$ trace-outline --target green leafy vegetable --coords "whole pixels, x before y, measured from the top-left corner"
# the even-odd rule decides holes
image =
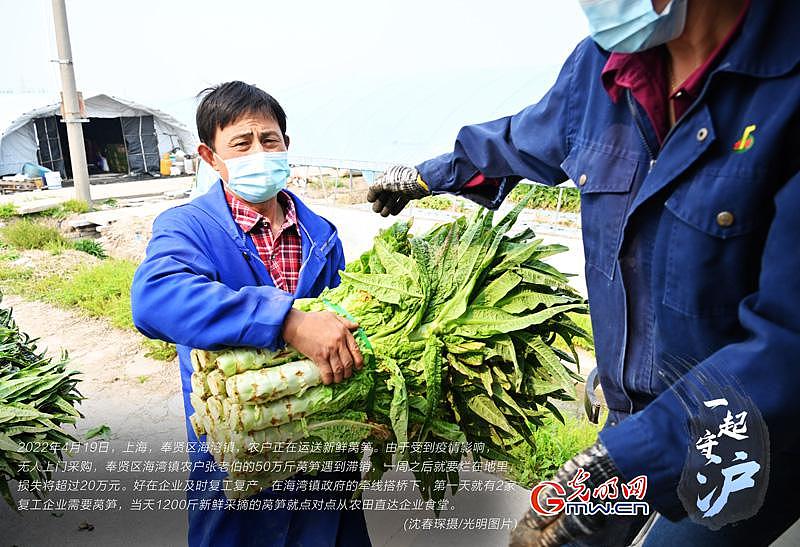
[[[83,417],[74,407],[82,398],[77,390],[77,372],[66,370],[67,358],[66,352],[57,360],[49,358],[37,348],[36,341],[20,331],[14,320],[10,309],[0,308],[0,492],[8,504],[16,510],[16,506],[8,484],[9,480],[48,480],[52,474],[46,470],[48,462],[56,463],[62,459],[64,444],[77,440],[60,428],[65,424],[75,424],[77,418]],[[34,495],[41,497],[41,490],[33,490]]]
[[[409,236],[410,222],[401,222],[377,234],[373,248],[348,265],[337,288],[325,290],[319,298],[297,300],[294,306],[303,311],[330,310],[351,316],[364,329],[356,338],[367,362],[363,370],[339,385],[322,386],[311,365],[290,348],[276,352],[241,348],[214,352],[193,350],[192,403],[196,412],[191,418],[197,433],[215,441],[236,440],[237,450],[213,455],[222,460],[256,458],[244,440],[320,438],[335,430],[337,441],[370,439],[375,449],[370,461],[383,466],[393,458],[385,443],[398,443],[396,458],[436,461],[444,455],[405,450],[406,443],[436,441],[483,443],[484,450],[475,457],[514,459],[520,446],[533,444],[533,434],[545,415],[559,416],[552,400],[570,399],[575,377],[561,361],[577,362],[572,343],[573,337],[589,337],[566,314],[587,312],[586,301],[568,285],[567,276],[541,260],[565,248],[541,243],[529,228],[510,237],[508,233],[526,202],[525,198],[494,226],[492,212],[479,210],[469,220],[462,218],[417,237]],[[457,483],[457,473],[421,471],[416,474],[424,498],[442,499],[443,491],[432,488],[437,479]],[[266,487],[277,477],[272,474],[246,475]],[[569,352],[551,347],[559,339]],[[380,477],[383,467],[370,474]],[[277,457],[259,452],[258,457]],[[233,478],[246,478],[232,471]]]

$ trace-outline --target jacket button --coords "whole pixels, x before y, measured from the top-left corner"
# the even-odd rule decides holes
[[[734,216],[731,212],[727,211],[722,211],[717,214],[716,218],[717,224],[721,227],[730,227],[734,222]]]
[[[581,174],[578,180],[578,184],[581,186],[584,186],[587,181],[588,176],[584,173],[585,174]]]
[[[700,129],[699,129],[696,136],[697,140],[701,142],[705,140],[708,135],[708,129],[704,127]]]

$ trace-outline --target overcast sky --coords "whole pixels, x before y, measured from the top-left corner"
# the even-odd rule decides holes
[[[459,124],[480,119],[458,120],[458,103],[474,103],[462,116],[482,117],[515,110],[536,100],[551,84],[562,62],[588,30],[577,0],[300,0],[271,1],[201,0],[66,0],[78,88],[86,94],[105,93],[164,108],[184,120],[190,120],[194,105],[188,99],[207,85],[237,78],[259,85],[285,103],[290,119],[298,120],[314,111],[342,110],[336,106],[348,97],[356,102],[346,107],[357,112],[362,98],[377,104],[384,95],[400,102],[416,88],[416,102],[423,110],[426,104],[438,105],[438,114],[423,112],[420,119],[430,120],[430,131],[450,131]],[[56,95],[60,88],[57,65],[48,61],[57,58],[50,0],[0,0],[3,28],[0,34],[0,94],[41,91]]]
[[[138,96],[179,96],[195,93],[204,85],[230,79],[254,80],[265,86],[284,86],[333,74],[407,73],[411,76],[433,71],[508,67],[533,68],[560,63],[587,30],[577,0],[527,0],[289,0],[283,1],[67,0],[67,8],[79,88],[106,89]],[[58,90],[57,66],[47,62],[56,57],[50,1],[44,0],[0,0],[3,28],[0,39],[3,91]]]

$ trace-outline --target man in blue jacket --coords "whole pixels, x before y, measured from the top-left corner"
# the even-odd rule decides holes
[[[188,419],[194,411],[190,404],[191,348],[212,349],[240,346],[275,349],[289,343],[319,365],[325,385],[348,378],[364,363],[351,332],[358,326],[330,312],[306,313],[291,308],[295,298],[318,296],[324,288],[336,286],[345,260],[335,226],[313,212],[285,188],[288,176],[286,116],[278,102],[266,92],[242,82],[229,82],[208,90],[197,110],[200,156],[219,172],[220,180],[205,194],[184,205],[167,210],[155,220],[146,258],[136,271],[131,292],[134,324],[144,335],[178,344],[187,430],[190,443],[198,441]],[[189,491],[189,546],[270,546],[357,547],[370,545],[363,512],[331,510],[226,510],[224,492],[210,488]],[[206,485],[224,479],[226,474],[209,466],[213,458],[205,451],[190,452],[192,464],[190,479]],[[318,480],[359,480],[359,475],[319,473]],[[264,490],[256,498],[265,502],[280,499],[283,493]],[[306,499],[331,499],[318,492],[308,494]]]
[[[660,513],[644,545],[768,545],[800,516],[800,505],[794,501],[800,481],[797,465],[800,449],[800,281],[800,50],[795,42],[800,3],[783,0],[579,0],[589,20],[592,39],[583,40],[566,61],[554,85],[539,102],[510,117],[462,128],[453,151],[412,168],[399,166],[388,170],[369,191],[376,213],[397,214],[408,201],[432,193],[454,192],[496,209],[521,178],[555,185],[571,178],[580,190],[586,273],[600,379],[610,414],[597,443],[564,466],[545,493],[558,497],[581,467],[592,474],[585,484],[592,489],[609,480],[618,485],[642,475],[647,476],[647,500]],[[527,513],[514,533],[514,545],[556,545],[572,542],[625,546],[642,523],[608,516]],[[730,441],[739,447],[725,463],[717,451]],[[712,486],[709,479],[727,464],[725,480]]]

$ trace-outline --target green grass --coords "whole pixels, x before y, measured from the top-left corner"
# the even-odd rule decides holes
[[[34,277],[33,272],[30,268],[26,268],[0,262],[0,282],[4,288],[10,292],[19,293],[23,293],[28,284]]]
[[[71,199],[55,207],[30,215],[33,217],[45,217],[50,218],[63,219],[73,214],[80,214],[88,212],[91,210],[90,205],[86,202],[79,200]]]
[[[0,260],[11,261],[17,260],[21,255],[15,250],[7,249],[3,249],[0,252]]]
[[[109,259],[100,263],[82,266],[77,269],[37,279],[32,268],[14,266],[5,261],[0,260],[0,287],[9,292],[22,295],[28,298],[47,302],[62,308],[79,310],[88,316],[108,320],[113,326],[124,329],[135,330],[132,319],[130,300],[130,291],[133,275],[137,266],[136,262],[125,260]],[[147,357],[158,360],[169,361],[177,356],[176,345],[156,340],[142,339]]]
[[[66,238],[55,228],[46,225],[29,218],[14,221],[0,229],[0,243],[5,248],[20,250],[29,250],[33,249],[46,250],[57,255],[66,249],[73,248],[101,259],[108,258],[101,244],[95,240],[81,239],[72,242]],[[19,254],[9,259],[6,252],[2,257],[8,260],[18,259]]]
[[[550,479],[563,464],[578,453],[591,445],[596,441],[601,425],[593,424],[584,417],[577,418],[566,416],[563,424],[554,417],[546,418],[543,425],[535,431],[533,441],[536,447],[535,451],[527,444],[516,449],[511,453],[523,462],[523,465],[509,466],[508,476],[514,482],[528,488],[544,480]],[[601,416],[601,424],[605,421],[605,416]]]
[[[77,239],[73,245],[75,249],[86,253],[101,259],[109,258],[103,247],[98,241],[91,239]]]
[[[90,206],[87,202],[80,200],[75,199],[71,199],[63,203],[61,206],[63,210],[72,213],[82,214],[90,211]]]
[[[177,350],[176,345],[159,340],[145,339],[143,345],[147,351],[144,356],[155,360],[166,361],[170,361],[177,357]]]
[[[0,281],[7,291],[23,295],[27,298],[43,301],[68,309],[77,309],[92,317],[108,319],[115,327],[130,329],[134,329],[130,305],[130,288],[136,265],[133,261],[108,260],[98,264],[89,266],[84,265],[75,270],[37,278],[31,268],[19,267],[0,263]]]
[[[593,332],[589,314],[568,313],[567,315],[581,328],[588,332],[593,338]],[[594,355],[594,345],[582,338],[574,338],[573,341],[577,346],[590,351]]]
[[[567,313],[567,316],[577,324],[577,326],[588,332],[593,339],[593,333],[589,314]],[[577,336],[572,339],[574,346],[585,350],[595,356],[594,344],[591,342]],[[555,346],[565,351],[569,352],[569,348],[560,337],[555,340]]]
[[[56,228],[46,226],[29,219],[20,219],[0,228],[0,239],[9,246],[19,250],[40,249],[45,249],[50,250],[67,248],[69,244]]]
[[[9,262],[17,259],[21,256],[19,252],[11,247],[0,238],[0,260]]]
[[[518,184],[512,191],[507,198],[511,202],[519,202],[533,187],[534,193],[527,206],[528,208],[539,209],[556,210],[558,203],[559,188],[546,186],[537,184],[533,185],[529,184]],[[580,191],[576,188],[564,188],[560,210],[564,212],[580,212]]]
[[[18,214],[18,210],[15,204],[11,203],[4,203],[0,205],[0,219],[8,219],[13,217]]]
[[[438,195],[436,196],[430,195],[432,196],[426,196],[414,202],[414,207],[437,210],[449,210],[453,208],[453,202],[447,197]]]
[[[92,317],[108,319],[115,327],[133,329],[130,302],[130,288],[136,265],[133,261],[117,260],[108,260],[96,265],[80,267],[73,275],[53,275],[32,283],[26,295],[66,308],[76,308]]]

